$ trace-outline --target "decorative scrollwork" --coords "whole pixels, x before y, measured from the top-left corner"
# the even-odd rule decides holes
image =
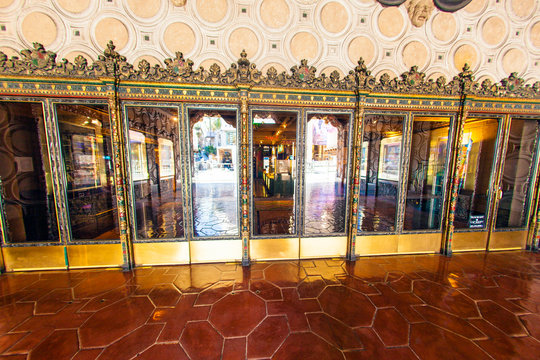
[[[40,43],[33,43],[33,49],[21,50],[21,58],[14,56],[10,58],[0,51],[0,75],[27,75],[84,78],[114,77],[121,81],[130,80],[170,82],[197,84],[238,85],[274,87],[379,92],[409,94],[458,95],[463,93],[482,96],[540,98],[540,81],[530,85],[525,85],[523,80],[514,73],[499,83],[493,83],[486,79],[480,84],[475,81],[473,74],[468,65],[464,66],[463,71],[448,81],[443,77],[426,80],[426,75],[415,66],[394,79],[384,73],[377,81],[371,74],[362,58],[359,59],[357,66],[344,77],[337,71],[316,76],[317,69],[309,65],[307,60],[303,59],[300,64],[291,68],[290,73],[284,71],[279,74],[275,67],[270,67],[264,75],[254,64],[250,62],[244,49],[240,54],[240,58],[227,69],[223,71],[216,63],[206,69],[202,66],[195,70],[193,61],[185,58],[181,52],[177,52],[174,59],[168,58],[164,60],[165,67],[158,65],[151,66],[146,60],[141,60],[135,67],[127,62],[126,58],[117,52],[111,40],[103,53],[91,64],[81,55],[77,56],[72,63],[65,59],[57,63],[55,52],[47,51]]]

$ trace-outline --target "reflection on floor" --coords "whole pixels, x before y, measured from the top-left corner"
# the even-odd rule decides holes
[[[379,198],[365,197],[361,196],[359,199],[358,212],[358,231],[371,232],[391,232],[395,231],[395,219],[397,198],[393,197],[392,198],[378,197]]]
[[[237,223],[236,219],[237,207],[236,192],[237,190],[234,184],[194,184],[193,196],[194,202],[194,224],[196,236],[215,236],[234,235],[238,233]]]
[[[138,200],[136,213],[137,217],[137,235],[138,239],[171,238],[178,238],[184,236],[183,221],[183,214],[181,194],[179,193],[173,196],[169,196],[162,199],[158,198],[151,200]]]
[[[210,168],[208,169],[196,169],[194,173],[193,182],[193,203],[195,236],[217,236],[238,235],[237,207],[238,207],[237,195],[238,189],[236,172],[226,168]]]
[[[294,359],[536,359],[540,351],[540,255],[522,252],[456,254],[451,258],[434,255],[400,256],[363,258],[351,263],[338,260],[316,260],[257,263],[246,269],[234,264],[213,264],[142,268],[129,272],[113,270],[75,270],[67,272],[37,272],[0,275],[0,358],[11,359],[166,359],[236,359],[255,358]]]
[[[305,214],[306,218],[305,223],[305,234],[327,234],[345,232],[345,212],[346,204],[344,195],[342,189],[343,185],[339,182],[311,182],[306,178],[306,197]]]

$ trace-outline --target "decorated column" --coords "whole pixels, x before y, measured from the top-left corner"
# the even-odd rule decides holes
[[[250,266],[250,258],[249,245],[250,237],[249,194],[249,123],[248,100],[248,92],[247,88],[240,88],[240,92],[241,136],[240,142],[241,146],[241,208],[242,212],[241,223],[242,253],[242,266]]]
[[[127,161],[125,153],[125,138],[123,130],[120,102],[118,96],[119,81],[122,76],[121,69],[125,67],[125,58],[115,51],[115,47],[110,40],[104,52],[106,70],[108,74],[113,76],[113,81],[107,93],[109,106],[111,117],[110,121],[111,125],[111,132],[114,161],[115,187],[120,236],[122,250],[123,264],[123,269],[128,270],[132,269],[134,265],[132,238],[129,224],[130,218],[128,213],[127,196],[126,192],[127,186]]]
[[[240,109],[240,113],[241,117],[240,121],[241,137],[240,141],[241,159],[241,209],[242,213],[241,222],[242,256],[242,266],[250,266],[250,212],[249,169],[250,160],[249,155],[249,112],[248,103],[249,89],[256,79],[260,79],[260,72],[255,69],[255,65],[250,64],[250,62],[247,58],[247,53],[243,49],[237,62],[236,78],[231,81],[236,84],[239,91]]]
[[[350,206],[351,209],[349,221],[348,238],[347,259],[354,261],[356,258],[356,241],[357,233],[358,211],[360,174],[361,159],[362,155],[361,150],[363,139],[363,124],[364,106],[367,92],[362,94],[363,90],[369,90],[369,85],[373,79],[370,72],[367,68],[363,58],[359,58],[358,64],[355,68],[356,103],[353,127],[353,142],[352,147],[353,155],[353,170]]]
[[[358,211],[359,191],[360,173],[361,159],[362,153],[361,153],[363,130],[364,97],[357,93],[356,100],[356,106],[353,127],[353,181],[351,197],[351,211],[348,235],[348,239],[347,260],[356,260],[355,250],[357,233]]]
[[[111,131],[113,148],[115,181],[115,187],[120,235],[120,239],[122,248],[123,264],[124,270],[130,270],[133,266],[133,253],[129,223],[129,217],[127,212],[126,191],[126,171],[125,166],[126,162],[124,150],[124,144],[122,132],[120,109],[116,91],[108,91],[108,100],[111,117]]]
[[[458,77],[460,92],[460,102],[458,115],[454,125],[454,134],[452,146],[449,173],[452,174],[451,181],[448,185],[450,189],[447,193],[450,200],[446,202],[447,206],[445,209],[446,219],[444,226],[444,238],[443,247],[440,252],[450,257],[452,253],[452,242],[454,231],[454,226],[455,212],[458,195],[460,181],[464,167],[464,162],[465,158],[461,152],[461,145],[463,137],[464,124],[468,116],[467,94],[469,91],[474,80],[474,78],[467,63]]]

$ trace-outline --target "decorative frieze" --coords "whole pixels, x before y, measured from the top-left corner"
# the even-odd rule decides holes
[[[177,52],[174,59],[165,59],[166,68],[159,65],[152,66],[145,60],[140,61],[136,67],[126,61],[126,58],[115,51],[115,45],[110,41],[102,54],[91,64],[82,56],[76,57],[73,64],[63,58],[61,62],[56,62],[56,53],[46,50],[40,43],[34,43],[34,48],[21,50],[21,57],[8,57],[0,51],[0,75],[25,75],[47,77],[63,77],[79,79],[98,79],[102,77],[113,77],[123,81],[169,82],[173,83],[192,84],[236,85],[240,84],[263,88],[316,89],[355,91],[372,93],[407,94],[454,96],[460,95],[462,90],[468,94],[484,97],[521,98],[540,98],[540,80],[531,85],[527,84],[514,73],[497,83],[485,80],[481,83],[476,82],[472,73],[466,64],[462,72],[449,81],[443,75],[435,80],[426,80],[426,73],[419,72],[416,65],[399,77],[391,78],[388,74],[384,74],[377,80],[367,68],[362,58],[358,61],[358,65],[343,78],[336,70],[328,76],[324,74],[316,76],[317,69],[309,65],[307,60],[301,60],[300,64],[291,68],[290,72],[279,72],[271,66],[264,75],[256,66],[248,60],[246,52],[242,51],[241,56],[236,63],[232,63],[229,69],[224,71],[216,64],[211,65],[209,69],[202,68],[194,69],[192,60],[184,58],[182,52]]]

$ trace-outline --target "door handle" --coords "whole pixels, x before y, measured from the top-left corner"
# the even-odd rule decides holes
[[[498,195],[497,193],[498,197],[498,201],[499,200],[503,197],[503,193],[502,189],[499,188],[498,191]]]

